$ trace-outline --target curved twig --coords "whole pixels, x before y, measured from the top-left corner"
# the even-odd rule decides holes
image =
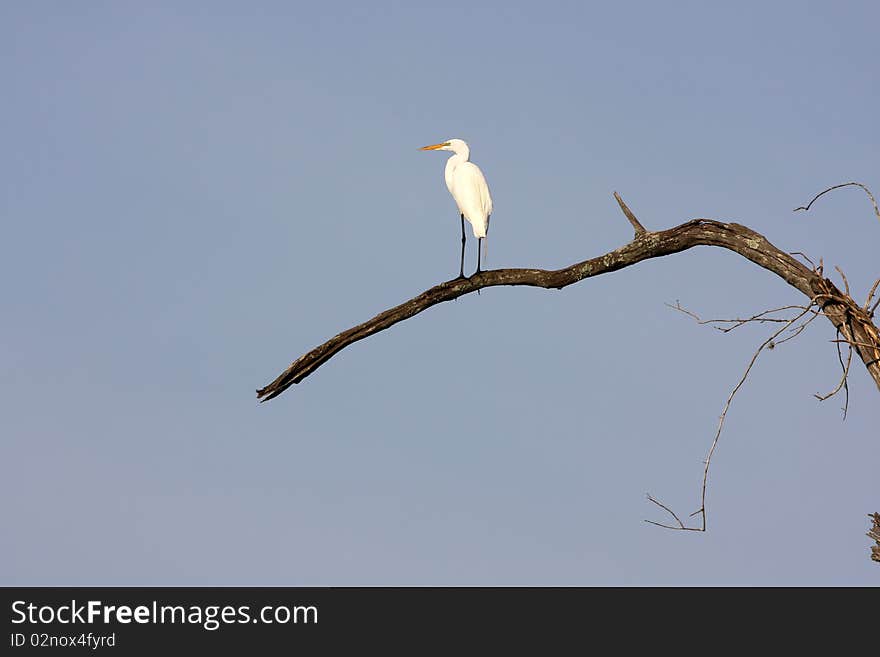
[[[839,188],[850,186],[857,186],[864,190],[871,201],[875,215],[880,219],[880,209],[878,206],[877,202],[869,188],[864,184],[857,182],[848,182],[829,187],[816,195],[806,206],[801,206],[794,209],[793,211],[808,211],[814,202],[823,195]]]
[[[824,395],[815,392],[814,396],[820,401],[824,401],[836,395],[843,388],[845,392],[845,403],[843,409],[843,420],[845,421],[848,410],[848,401],[849,397],[848,388],[848,379],[849,371],[852,359],[853,345],[845,341],[834,339],[836,345],[838,358],[842,371],[841,379],[837,386],[830,392]],[[849,348],[847,360],[844,364],[840,348],[841,342],[846,343]]]
[[[820,315],[815,313],[803,323],[791,330],[793,334],[776,343],[776,338],[784,332],[789,329],[803,317],[811,312],[812,306],[818,304],[819,297],[814,297],[808,306],[801,307],[801,312],[795,316],[785,320],[785,325],[779,328],[759,346],[752,356],[743,374],[729,395],[721,413],[715,434],[705,461],[701,486],[700,507],[690,516],[701,515],[701,523],[699,527],[691,527],[684,525],[672,510],[649,495],[649,500],[664,509],[674,517],[679,523],[678,527],[647,520],[648,523],[673,530],[706,531],[707,527],[707,514],[706,501],[709,470],[714,453],[718,445],[727,414],[734,398],[746,381],[761,352],[765,349],[773,349],[775,345],[780,344],[795,337],[811,322]],[[684,311],[692,317],[697,317],[694,313]],[[749,321],[760,321],[756,317]]]

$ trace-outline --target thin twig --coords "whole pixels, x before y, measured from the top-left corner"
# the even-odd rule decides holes
[[[880,284],[880,277],[874,283],[870,290],[866,301],[864,305],[865,311],[868,311],[870,303],[877,289]],[[880,299],[878,299],[878,303],[880,303]]]
[[[678,527],[646,519],[645,522],[661,527],[675,530],[700,531],[700,529],[686,526],[680,519],[677,514],[664,504],[654,498],[648,492],[647,497],[649,501],[662,508],[674,518],[678,524]]]
[[[835,269],[840,275],[844,283],[845,287],[845,292],[847,296],[850,296],[850,289],[848,281],[843,271],[839,266],[835,265]]]
[[[845,392],[845,404],[843,408],[843,420],[845,421],[848,410],[848,376],[852,359],[853,349],[852,345],[848,344],[849,349],[846,364],[844,364],[840,348],[840,343],[846,341],[834,340],[836,344],[838,357],[842,370],[842,376],[840,381],[836,387],[830,392],[825,395],[813,394],[819,401],[824,401],[834,396],[843,388]],[[837,334],[841,333],[838,329]]]
[[[874,212],[878,219],[880,219],[880,208],[879,208],[876,200],[868,187],[861,183],[857,182],[848,182],[829,187],[818,194],[805,206],[801,206],[794,209],[793,211],[808,211],[814,202],[823,195],[833,190],[848,186],[857,186],[864,190],[868,196],[872,204]]]
[[[753,322],[760,323],[788,323],[789,320],[784,318],[774,318],[766,317],[766,315],[787,310],[808,310],[808,306],[798,305],[790,305],[763,311],[748,318],[734,318],[712,319],[703,320],[695,313],[682,307],[677,299],[675,305],[667,303],[665,305],[673,309],[688,315],[694,319],[697,323],[702,325],[713,324],[733,324],[733,326],[726,327],[712,326],[723,333],[727,333],[747,323]],[[822,311],[810,311],[820,315]]]
[[[845,343],[855,347],[861,346],[875,349],[876,345],[868,343],[858,341],[854,340],[842,339],[833,339],[828,342],[835,343]]]
[[[666,306],[673,309],[681,312],[688,315],[694,319],[697,323],[702,324],[706,323],[706,321],[702,320],[697,314],[682,307],[677,299],[675,305],[665,303]]]
[[[773,344],[774,347],[784,343],[798,336],[816,317],[821,316],[822,313],[816,313],[800,325],[796,327],[792,327],[790,330],[792,334]]]
[[[803,257],[812,267],[813,271],[817,271],[817,267],[811,258],[804,253],[799,251],[794,251],[789,253],[792,255],[799,255]]]

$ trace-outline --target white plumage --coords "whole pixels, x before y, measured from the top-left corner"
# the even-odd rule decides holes
[[[447,162],[445,169],[445,180],[447,188],[455,201],[462,219],[462,261],[460,274],[463,278],[464,246],[465,242],[464,227],[464,219],[471,224],[474,236],[478,239],[478,261],[476,273],[480,273],[480,242],[486,238],[493,206],[487,182],[480,168],[469,160],[470,150],[466,142],[460,139],[450,139],[448,141],[424,147],[420,150],[441,150],[454,152]]]

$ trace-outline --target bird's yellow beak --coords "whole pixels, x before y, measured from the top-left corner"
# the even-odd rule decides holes
[[[449,145],[449,142],[444,142],[442,143],[441,143],[425,146],[419,149],[420,150],[436,150],[444,147]]]

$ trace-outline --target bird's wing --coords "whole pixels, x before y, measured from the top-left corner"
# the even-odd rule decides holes
[[[454,170],[452,180],[453,184],[452,193],[459,207],[465,216],[472,224],[484,224],[487,228],[488,218],[492,211],[492,202],[487,183],[483,174],[477,165],[469,161],[461,164]]]

